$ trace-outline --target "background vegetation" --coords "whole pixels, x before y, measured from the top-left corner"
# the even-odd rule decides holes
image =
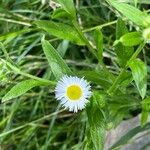
[[[73,5],[72,0],[59,0],[55,3],[44,0],[0,0],[0,81],[0,96],[1,100],[0,109],[0,149],[5,150],[13,149],[17,150],[34,149],[44,150],[48,149],[63,150],[79,150],[83,149],[92,150],[98,150],[102,149],[105,142],[105,132],[114,128],[123,120],[132,118],[141,113],[141,127],[137,127],[126,135],[119,141],[115,143],[111,149],[125,145],[135,135],[140,132],[150,129],[150,124],[146,123],[148,116],[150,99],[149,82],[150,63],[149,44],[146,44],[142,36],[143,28],[148,28],[150,24],[149,8],[150,0],[124,0],[125,3],[118,3],[113,0],[81,0],[83,1],[76,0]],[[62,108],[54,98],[54,88],[57,81],[64,73],[76,75],[80,77],[84,77],[91,82],[93,95],[86,109],[78,113],[72,113]]]

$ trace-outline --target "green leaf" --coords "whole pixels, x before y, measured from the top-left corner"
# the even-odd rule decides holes
[[[145,4],[150,4],[150,1],[148,0],[128,0],[124,0],[124,2],[129,3],[135,3],[135,1],[138,3]]]
[[[85,76],[86,79],[94,83],[99,85],[105,89],[107,89],[111,86],[112,82],[113,79],[110,78],[107,73],[102,70],[99,74],[99,72],[91,71],[81,71],[77,72],[78,75],[82,77]]]
[[[118,18],[116,26],[116,39],[120,39],[120,37],[129,32],[128,31],[128,30],[124,21],[120,18]]]
[[[121,67],[125,67],[127,62],[130,58],[132,55],[134,51],[133,47],[129,47],[123,46],[123,44],[119,42],[116,46],[115,44],[115,51],[117,55],[117,57],[119,61],[119,63]],[[116,32],[116,40],[119,40],[124,34],[128,33],[128,30],[126,26],[124,21],[123,20],[119,18],[117,21]]]
[[[72,74],[71,70],[70,69],[64,61],[60,55],[48,41],[44,40],[43,39],[42,44],[43,50],[48,61],[50,66],[53,73],[56,78],[57,79],[61,78],[64,74]]]
[[[143,42],[143,38],[141,33],[139,32],[131,32],[129,33],[128,33],[122,36],[119,40],[124,46],[135,46],[141,44]]]
[[[150,97],[147,98],[142,101],[142,108],[141,121],[141,126],[144,126],[147,122],[150,109],[149,108],[150,101]]]
[[[29,79],[30,80],[26,80],[21,82],[16,85],[2,98],[2,102],[4,102],[17,97],[25,93],[34,87],[39,86],[48,85],[48,83],[45,83],[40,81]]]
[[[118,85],[119,89],[122,90],[124,89],[126,92],[126,88],[133,80],[133,78],[131,72],[127,71],[124,71],[122,75],[118,81],[119,84]]]
[[[105,133],[105,122],[104,117],[103,110],[100,109],[97,102],[98,100],[94,98],[93,98],[91,102],[88,105],[86,111],[87,109],[87,113],[89,125],[89,134],[88,138],[91,139],[93,149],[92,147],[92,149],[97,150],[103,150],[104,145]]]
[[[104,108],[106,103],[106,95],[100,91],[94,91],[93,94],[93,98],[96,103],[96,105],[100,108]]]
[[[107,118],[109,117],[110,118],[110,122],[114,123],[113,124],[113,127],[115,127],[119,125],[122,121],[122,120],[126,118],[127,119],[130,113],[130,109],[131,110],[137,109],[137,107],[141,106],[141,100],[136,97],[131,95],[132,94],[127,94],[127,92],[124,94],[119,94],[117,93],[116,95],[108,97],[107,98],[108,105],[106,107],[110,108],[109,109],[108,117]]]
[[[0,35],[0,41],[4,40],[8,40],[9,38],[9,40],[13,39],[18,36],[20,35],[28,32],[32,30],[30,29],[22,29],[24,30],[20,30],[15,32],[10,32],[6,34]]]
[[[69,25],[62,23],[55,22],[51,21],[42,20],[40,21],[35,21],[35,23],[38,27],[43,29],[51,35],[55,36],[59,38],[68,40],[80,45],[85,45],[84,41],[82,40],[74,28]]]
[[[134,0],[135,7],[137,7],[138,0]]]
[[[61,4],[62,7],[68,14],[72,19],[76,19],[76,11],[74,5],[73,0],[57,0],[57,2]]]
[[[148,124],[143,127],[143,128],[139,126],[132,129],[119,139],[110,149],[110,150],[119,148],[124,145],[128,143],[129,141],[130,140],[137,134],[141,132],[143,132],[150,129],[150,123],[148,123]]]
[[[63,17],[67,17],[68,15],[68,14],[64,9],[60,8],[56,9],[53,13],[51,17],[54,19],[62,18]]]
[[[115,0],[106,0],[121,13],[126,17],[136,24],[140,26],[147,27],[145,26],[149,26],[150,22],[150,16],[147,14],[141,11],[133,6],[130,5],[125,3],[118,2]]]
[[[69,45],[69,41],[65,40],[63,41],[58,45],[57,49],[58,53],[62,56],[60,57],[64,57],[65,54],[67,50]]]
[[[103,150],[104,144],[105,130],[105,128],[103,127],[99,127],[93,126],[91,127],[90,128],[90,134],[93,145],[94,150]]]
[[[147,84],[147,68],[144,62],[139,59],[137,59],[129,61],[129,66],[131,69],[133,78],[136,84],[138,90],[143,100],[143,98],[144,98],[146,94]]]
[[[102,61],[103,55],[102,57],[103,51],[103,35],[101,31],[99,30],[101,29],[96,29],[94,32],[94,38],[96,45],[98,57],[99,60]]]

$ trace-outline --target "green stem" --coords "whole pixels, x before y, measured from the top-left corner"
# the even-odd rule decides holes
[[[82,40],[83,40],[89,49],[92,54],[97,58],[97,55],[94,48],[93,47],[86,38],[83,33],[80,27],[77,22],[78,21],[73,20],[72,23],[77,31]]]
[[[120,73],[116,79],[113,83],[111,87],[109,88],[107,92],[109,93],[107,94],[111,94],[117,87],[116,87],[120,81],[120,79],[124,73],[126,69],[124,69],[126,68],[122,69]]]
[[[102,29],[104,27],[109,26],[116,23],[118,21],[116,20],[114,21],[113,21],[106,23],[93,27],[92,27],[88,29],[83,30],[83,32],[89,32],[98,28]]]
[[[96,52],[92,45],[91,45],[87,39],[84,35],[84,34],[81,29],[76,20],[73,20],[72,22],[74,26],[81,38],[83,40],[90,51],[98,60],[100,64],[100,66],[101,64],[103,68],[108,74],[109,72],[102,60],[98,59],[97,53]],[[93,27],[93,30],[97,28],[96,26],[94,29]],[[107,24],[103,25],[105,24],[102,25],[104,26]]]
[[[21,70],[14,66],[10,63],[5,61],[6,60],[1,59],[1,61],[13,70],[15,74],[16,73],[32,79],[40,81],[47,84],[54,85],[55,85],[55,82],[40,78],[27,73],[22,72]]]
[[[0,41],[0,46],[2,50],[7,61],[11,62],[12,63],[13,63],[8,54],[7,51],[2,43]]]
[[[61,109],[63,110],[60,110],[56,112],[46,115],[39,119],[32,121],[21,126],[15,128],[3,133],[0,133],[0,138],[7,135],[19,130],[28,126],[31,126],[38,125],[34,123],[40,122],[47,119],[51,119],[51,117],[58,114],[59,113],[63,112],[65,110]]]
[[[19,21],[14,20],[10,19],[0,18],[0,21],[4,21],[13,23],[18,24],[24,25],[30,27],[32,25],[30,23]]]
[[[145,45],[145,43],[142,43],[137,49],[128,62],[134,59],[136,58],[141,51]],[[128,63],[127,64],[126,66],[128,66]]]
[[[107,93],[110,94],[114,91],[116,90],[117,86],[119,83],[122,76],[128,67],[130,65],[128,65],[130,61],[134,60],[136,58],[143,48],[145,44],[146,43],[142,43],[137,49],[128,61],[125,67],[126,68],[123,68],[116,79],[112,85],[108,90]]]

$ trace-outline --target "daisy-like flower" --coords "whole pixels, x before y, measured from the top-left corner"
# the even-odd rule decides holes
[[[91,90],[91,87],[89,83],[83,78],[79,78],[75,76],[70,76],[64,75],[58,82],[55,89],[55,96],[58,101],[60,101],[61,105],[62,105],[66,108],[64,109],[69,109],[69,111],[77,112],[79,110],[83,110],[81,109],[85,108],[86,103],[90,101],[87,99],[89,99],[92,93],[90,90]]]
[[[150,43],[150,27],[143,30],[143,37],[146,43]]]

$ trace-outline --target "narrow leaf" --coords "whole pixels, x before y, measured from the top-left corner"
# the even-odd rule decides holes
[[[126,17],[136,24],[140,26],[144,26],[144,27],[149,25],[150,23],[150,16],[147,14],[141,11],[133,6],[130,5],[125,3],[118,2],[114,0],[106,0],[121,13]]]
[[[102,113],[102,111],[99,107],[96,99],[93,96],[93,99],[89,104],[87,107],[87,113],[89,125],[89,129],[90,133],[89,132],[89,137],[91,140],[93,147],[94,150],[103,150],[105,135],[105,121],[104,117]]]
[[[16,85],[2,98],[2,102],[4,102],[17,97],[25,93],[34,87],[38,86],[47,85],[47,83],[42,82],[35,80],[29,79],[31,80],[26,80],[21,82]]]
[[[142,101],[142,107],[141,120],[141,126],[144,126],[147,122],[150,109],[149,108],[150,101],[150,97],[147,98]]]
[[[103,35],[101,31],[99,30],[101,29],[96,29],[94,32],[94,38],[96,45],[98,56],[98,58],[101,62],[103,57],[103,55],[102,57],[103,51]]]
[[[132,32],[128,33],[122,36],[119,40],[124,46],[135,46],[140,44],[141,42],[142,44],[143,39],[141,33],[139,32]]]
[[[45,54],[50,66],[53,73],[56,78],[57,79],[58,79],[64,75],[65,74],[72,74],[71,70],[69,68],[60,55],[48,41],[44,40],[43,39],[42,44],[43,50]]]
[[[28,32],[32,30],[30,29],[22,29],[24,30],[20,30],[15,32],[10,32],[6,34],[4,34],[2,35],[1,33],[0,37],[0,41],[8,39],[6,40],[11,39],[13,39],[18,36]]]
[[[115,46],[115,51],[117,55],[117,57],[119,61],[119,63],[121,67],[125,67],[125,66],[127,62],[130,58],[132,55],[134,51],[133,47],[129,47],[125,46],[120,42],[116,45]],[[124,34],[128,33],[128,30],[125,23],[122,19],[119,18],[117,21],[116,32],[116,40],[119,40]]]
[[[53,19],[63,18],[61,17],[67,17],[68,16],[67,12],[63,9],[61,8],[56,9],[53,13],[52,16]]]
[[[63,41],[58,45],[57,49],[58,53],[62,56],[60,57],[64,57],[65,54],[67,50],[69,45],[69,41],[65,40]]]
[[[62,7],[68,14],[72,19],[76,19],[76,11],[74,5],[73,0],[57,0],[58,2],[59,3],[60,3]]]
[[[90,131],[91,139],[93,144],[93,148],[96,150],[103,150],[104,144],[105,132],[105,128],[104,127],[100,127],[92,126],[91,128],[90,126]]]
[[[129,3],[135,3],[135,1],[137,1],[137,3],[146,4],[150,4],[150,1],[149,0],[124,0],[124,2]]]
[[[38,27],[43,29],[51,35],[55,36],[59,38],[68,40],[73,42],[79,45],[85,45],[84,41],[82,40],[74,28],[69,25],[62,23],[55,22],[51,21],[42,20],[40,21],[35,21],[35,23]]]
[[[85,76],[86,79],[92,82],[101,86],[102,88],[107,89],[111,86],[113,79],[114,81],[114,77],[115,76],[111,77],[103,70],[101,72],[89,71],[78,71],[78,72],[77,74],[82,77]]]
[[[129,61],[129,66],[131,69],[133,78],[136,84],[138,90],[143,100],[143,98],[144,98],[146,94],[147,84],[147,69],[145,64],[140,59],[137,59]]]

